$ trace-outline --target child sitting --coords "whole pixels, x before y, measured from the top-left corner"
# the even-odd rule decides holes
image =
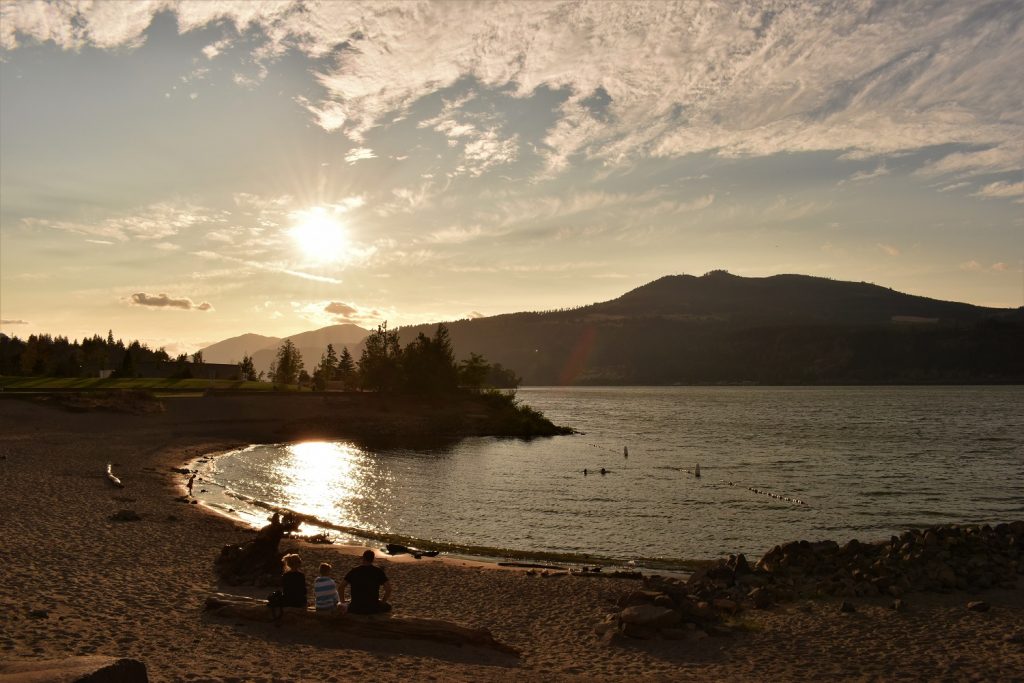
[[[333,610],[340,607],[344,611],[344,605],[342,605],[340,599],[335,581],[330,576],[333,567],[328,563],[324,562],[319,565],[319,575],[314,582],[314,593],[316,610],[319,612],[324,611]]]

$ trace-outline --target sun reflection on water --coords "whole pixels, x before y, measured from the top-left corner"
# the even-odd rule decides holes
[[[278,461],[276,475],[285,495],[290,502],[289,506],[299,512],[352,527],[361,521],[365,523],[363,512],[367,502],[390,492],[381,488],[388,483],[377,476],[372,461],[358,448],[352,444],[315,441],[287,445],[287,457]]]

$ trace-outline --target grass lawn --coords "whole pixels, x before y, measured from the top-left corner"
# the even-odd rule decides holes
[[[264,382],[236,381],[228,380],[140,378],[123,378],[123,379],[35,377],[0,376],[0,388],[46,391],[51,390],[84,390],[133,389],[157,391],[202,391],[208,389],[220,389],[266,391],[272,391],[272,384]]]

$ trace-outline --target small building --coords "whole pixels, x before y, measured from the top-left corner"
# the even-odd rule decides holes
[[[239,381],[243,379],[241,368],[236,364],[202,363],[171,361],[150,361],[138,363],[135,368],[136,375],[140,377],[153,378],[185,378]]]

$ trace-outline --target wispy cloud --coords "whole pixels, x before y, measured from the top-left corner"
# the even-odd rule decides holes
[[[1024,26],[1017,3],[912,0],[899,3],[838,4],[800,3],[770,8],[753,3],[704,4],[587,2],[562,4],[436,2],[422,5],[371,3],[165,3],[156,0],[125,4],[3,3],[0,46],[14,50],[22,39],[52,41],[63,48],[138,46],[154,13],[174,10],[183,33],[218,21],[264,35],[252,58],[263,63],[292,48],[317,58],[334,53],[342,40],[348,48],[315,75],[326,95],[300,101],[324,130],[341,132],[357,141],[388,117],[406,112],[413,102],[464,79],[525,98],[542,86],[567,92],[557,120],[543,139],[547,169],[555,173],[577,155],[619,163],[642,155],[676,156],[705,151],[733,157],[813,150],[844,150],[854,158],[891,154],[947,143],[974,145],[990,150],[948,157],[934,165],[930,173],[1009,171],[1022,168],[1020,102],[1024,100],[1023,80],[1013,77],[1024,60]],[[507,137],[477,126],[484,133],[468,151],[490,161],[513,154]],[[216,42],[205,49],[207,58],[221,49]]]
[[[877,247],[886,254],[891,257],[896,257],[901,255],[901,250],[897,247],[892,245],[881,243],[877,243]]]
[[[27,321],[16,319],[0,319],[0,325],[26,325],[31,324]]]
[[[175,298],[163,293],[153,295],[141,292],[130,295],[129,300],[133,305],[159,308],[174,308],[186,310],[210,311],[214,309],[209,302],[195,303],[190,298],[186,297]]]
[[[218,217],[208,210],[188,203],[160,202],[140,209],[127,215],[110,217],[93,222],[75,221],[63,221],[35,218],[26,218],[25,223],[31,227],[66,231],[91,237],[96,243],[111,244],[115,241],[127,241],[132,239],[149,240],[163,240],[193,226],[216,221]]]
[[[986,185],[971,195],[986,198],[1011,198],[1024,197],[1024,181],[1015,183],[1001,181]]]
[[[372,149],[363,147],[350,150],[345,156],[344,159],[348,164],[353,164],[359,161],[376,158],[376,155]]]

